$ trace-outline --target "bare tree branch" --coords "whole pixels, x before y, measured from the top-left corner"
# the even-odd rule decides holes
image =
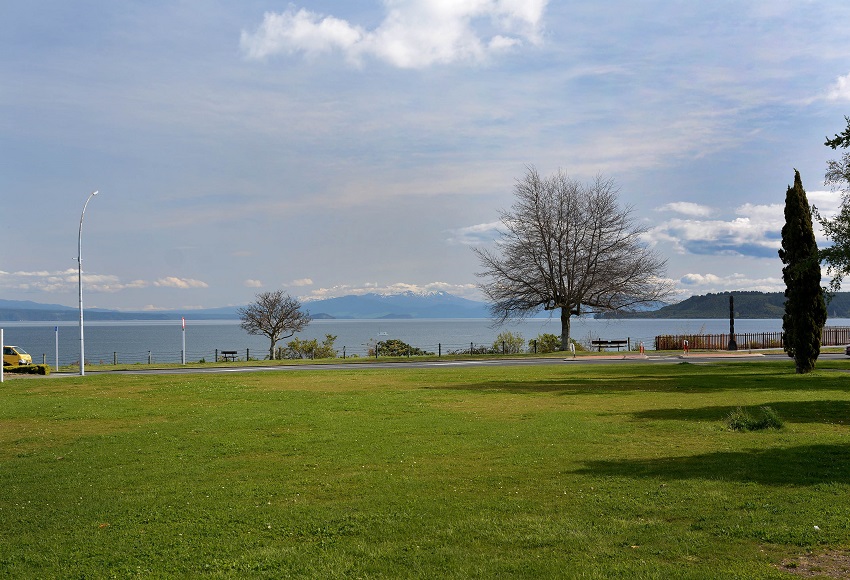
[[[489,281],[478,285],[491,304],[491,314],[501,322],[513,317],[527,317],[543,309],[561,309],[562,331],[562,349],[569,347],[569,318],[582,308],[600,311],[622,310],[662,299],[670,294],[673,286],[664,279],[666,262],[640,241],[647,229],[635,223],[631,208],[620,208],[618,201],[619,190],[614,180],[600,175],[586,185],[572,179],[560,171],[548,178],[542,178],[533,167],[528,167],[526,175],[515,184],[516,200],[510,210],[500,213],[504,229],[495,250],[474,248],[482,267],[477,275]]]
[[[279,290],[272,292],[265,292],[257,294],[255,302],[236,310],[241,319],[241,327],[251,335],[264,335],[270,339],[269,359],[274,359],[274,352],[276,344],[281,340],[292,336],[306,327],[311,320],[309,313],[301,311],[301,305],[297,300]]]

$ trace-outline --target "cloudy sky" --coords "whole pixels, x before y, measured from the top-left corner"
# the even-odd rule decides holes
[[[86,210],[83,234],[86,306],[129,309],[213,307],[248,303],[258,291],[281,289],[302,298],[394,290],[442,290],[477,299],[478,264],[470,246],[492,242],[500,210],[511,206],[514,181],[532,164],[544,175],[562,169],[581,181],[601,172],[618,182],[622,200],[649,229],[648,239],[668,261],[668,272],[683,296],[736,289],[782,290],[781,265],[777,257],[785,190],[799,168],[811,201],[829,211],[838,201],[822,184],[826,161],[839,155],[823,145],[825,137],[843,130],[850,108],[850,4],[831,0],[698,1],[396,0],[202,1],[6,0],[0,4],[0,242],[0,298],[76,305],[78,219],[89,193],[99,189]]]

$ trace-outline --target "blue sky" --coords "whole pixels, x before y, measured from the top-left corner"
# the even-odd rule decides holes
[[[623,201],[650,230],[646,240],[668,259],[668,275],[685,295],[743,289],[782,290],[781,265],[777,256],[785,190],[799,168],[811,201],[830,212],[839,200],[822,186],[826,162],[838,155],[823,145],[824,138],[843,129],[850,110],[850,4],[832,1],[666,1],[558,2],[542,0],[222,1],[7,0],[0,5],[0,186],[2,197],[0,298],[76,305],[76,253],[80,212],[91,190],[101,191],[88,205],[83,232],[85,305],[127,309],[212,307],[248,303],[258,291],[281,289],[305,299],[374,291],[441,290],[476,299],[479,266],[469,246],[492,242],[500,210],[510,207],[514,182],[532,164],[544,175],[560,169],[583,181],[600,172],[617,180]]]

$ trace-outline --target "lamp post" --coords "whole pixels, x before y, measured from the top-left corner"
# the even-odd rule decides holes
[[[79,227],[78,246],[78,278],[79,300],[79,316],[80,338],[80,359],[79,368],[81,377],[85,374],[84,349],[84,332],[83,309],[82,278],[82,260],[81,251],[82,245],[81,241],[83,221],[87,206],[92,197],[98,194],[98,191],[94,191],[88,197],[84,205],[81,215]]]

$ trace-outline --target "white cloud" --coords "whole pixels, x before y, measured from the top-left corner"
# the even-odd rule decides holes
[[[350,295],[379,294],[399,294],[404,293],[425,294],[439,292],[445,292],[453,295],[477,300],[481,299],[477,286],[473,284],[452,284],[444,282],[434,282],[423,284],[414,284],[401,282],[385,285],[374,283],[365,283],[361,285],[339,285],[327,288],[319,288],[312,291],[307,295],[298,298],[306,302]]]
[[[198,288],[208,288],[208,284],[202,281],[191,279],[187,279],[175,277],[167,277],[159,279],[154,282],[154,286],[159,287],[166,287],[183,289]]]
[[[248,279],[243,282],[243,286],[250,288],[259,288],[263,286],[263,283],[259,280],[252,279]]]
[[[0,288],[4,289],[43,293],[64,293],[78,290],[79,281],[77,268],[71,268],[60,271],[30,271],[0,272]],[[148,282],[141,280],[122,282],[117,276],[83,272],[82,277],[83,288],[86,293],[113,293],[128,289],[143,288],[150,286]]]
[[[656,208],[656,211],[669,211],[693,217],[708,217],[716,213],[713,208],[692,202],[672,202]]]
[[[645,236],[650,243],[670,242],[678,253],[700,255],[733,255],[766,258],[776,258],[781,241],[781,229],[784,223],[783,204],[756,205],[747,203],[737,208],[735,212],[739,217],[729,220],[671,219],[652,229]]]
[[[832,217],[837,214],[841,204],[841,193],[838,191],[823,191],[807,191],[807,198],[810,203],[818,208],[819,212],[825,217]]]
[[[292,280],[287,286],[301,287],[312,286],[313,284],[313,280],[309,278],[301,278],[303,279]]]
[[[437,2],[433,0],[384,0],[386,14],[380,25],[371,31],[334,17],[292,7],[281,13],[267,13],[255,33],[243,31],[241,37],[242,50],[251,59],[261,59],[278,54],[304,53],[308,55],[340,51],[352,62],[359,63],[364,56],[376,57],[399,68],[422,68],[436,64],[485,61],[490,55],[530,42],[539,44],[541,20],[548,0],[458,0]]]
[[[827,99],[834,101],[850,101],[850,72],[846,75],[838,77],[833,85],[827,93]]]
[[[784,291],[785,286],[781,276],[775,277],[755,278],[739,273],[721,276],[711,273],[704,274],[694,273],[687,273],[679,279],[680,289],[680,297],[684,299],[692,295],[697,295],[709,293],[727,292],[731,290],[773,292]]]
[[[286,11],[279,14],[271,12],[266,13],[262,23],[253,35],[242,31],[241,42],[243,50],[249,58],[260,59],[276,54],[301,51],[309,54],[329,52],[336,49],[349,50],[364,39],[365,31],[331,16],[326,17],[303,9],[296,11],[291,7]]]
[[[499,238],[499,231],[502,226],[500,221],[485,223],[452,230],[447,240],[450,244],[475,245],[491,242]]]

